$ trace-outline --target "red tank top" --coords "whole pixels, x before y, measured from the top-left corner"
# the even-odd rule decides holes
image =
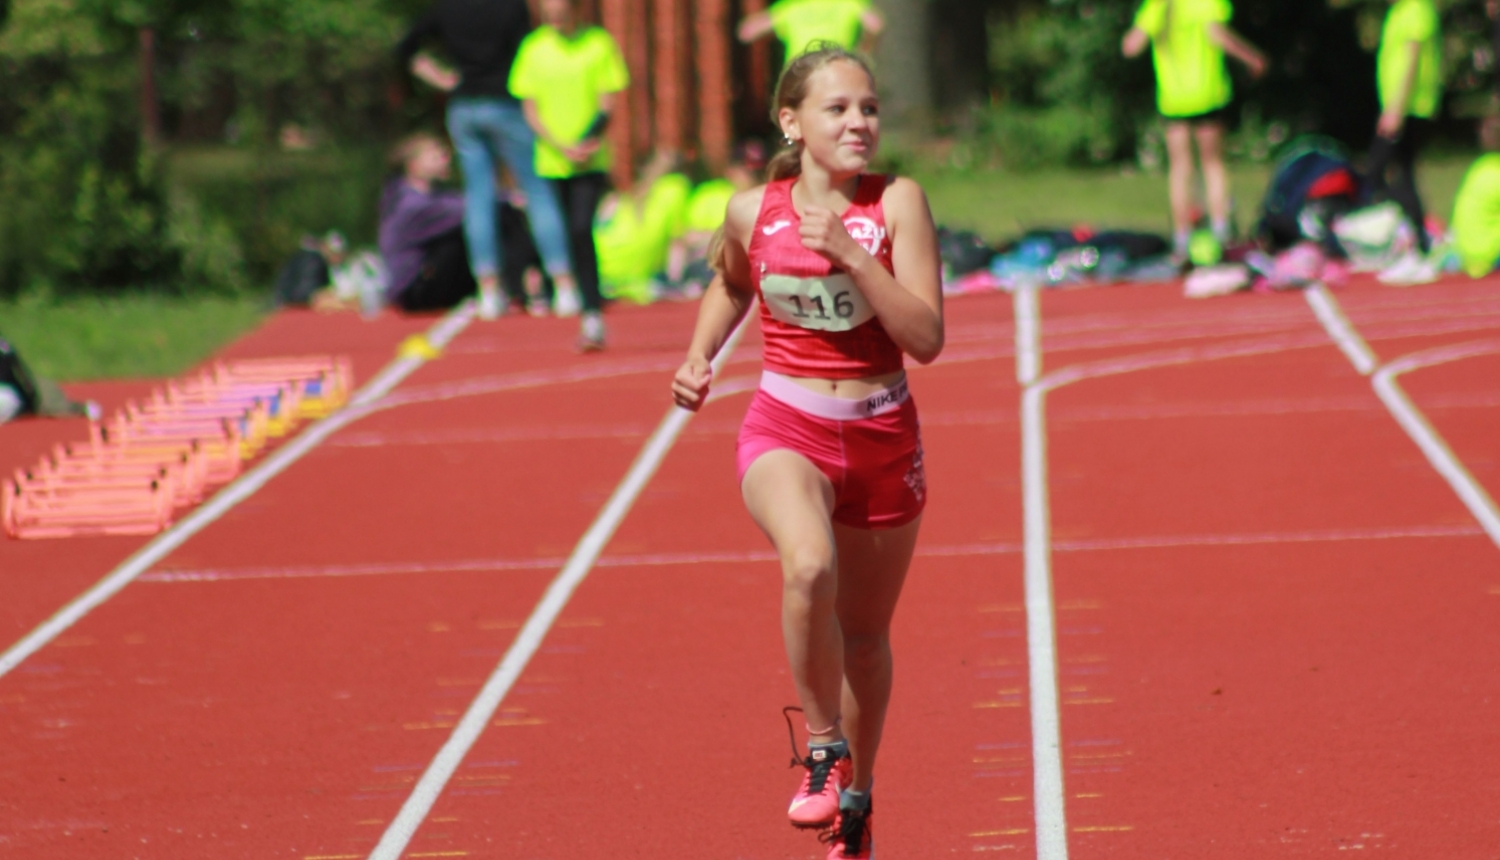
[[[760,313],[764,344],[763,364],[766,369],[786,375],[830,379],[851,379],[884,375],[903,369],[904,355],[890,337],[851,278],[820,255],[802,246],[799,231],[800,219],[790,195],[796,179],[785,179],[768,184],[748,250],[755,288],[760,298]],[[866,176],[861,179],[854,200],[842,218],[851,235],[893,275],[892,249],[881,200],[891,178],[883,176]]]

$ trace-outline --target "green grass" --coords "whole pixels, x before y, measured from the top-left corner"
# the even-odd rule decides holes
[[[949,227],[972,230],[994,243],[1037,227],[1067,228],[1085,224],[1097,229],[1135,229],[1166,234],[1171,231],[1166,176],[1116,170],[1042,170],[1024,173],[1001,171],[979,173],[951,171],[922,172],[917,177],[928,191],[937,221]],[[1454,196],[1472,157],[1444,156],[1421,164],[1418,178],[1428,210],[1446,219],[1451,215]],[[1270,167],[1241,165],[1231,169],[1237,221],[1242,231],[1250,229],[1257,216],[1257,209],[1269,181]]]
[[[26,298],[0,302],[0,332],[14,342],[39,375],[61,381],[172,376],[182,372],[258,324],[266,314],[262,298],[197,298],[139,294],[105,298]],[[1165,177],[1116,171],[1043,170],[1025,173],[932,171],[918,173],[930,196],[940,224],[974,230],[993,242],[1035,227],[1069,227],[1085,223],[1097,229],[1126,228],[1166,233],[1169,229]],[[1472,158],[1446,155],[1423,164],[1420,177],[1429,209],[1446,218],[1461,179]],[[1243,230],[1252,224],[1269,175],[1268,167],[1238,166],[1233,171],[1238,221]],[[184,164],[185,169],[213,172],[227,168],[206,155]],[[227,165],[245,171],[245,163]]]
[[[189,298],[144,294],[102,298],[25,298],[0,302],[0,329],[37,374],[60,382],[117,378],[163,377],[179,374],[262,321],[266,312],[263,298]]]

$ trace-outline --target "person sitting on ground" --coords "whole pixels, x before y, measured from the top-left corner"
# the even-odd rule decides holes
[[[469,265],[464,233],[465,199],[461,193],[438,189],[435,184],[450,177],[452,158],[448,147],[433,134],[417,133],[403,139],[392,152],[392,162],[402,170],[385,188],[380,207],[379,246],[388,271],[386,302],[409,312],[452,308],[477,291],[477,284]]]
[[[750,140],[737,147],[721,178],[711,179],[697,186],[688,201],[680,235],[674,239],[668,254],[661,291],[669,297],[689,299],[696,299],[714,276],[709,261],[709,249],[714,235],[725,222],[728,204],[735,194],[753,188],[767,163],[765,148],[760,141]]]
[[[1369,153],[1368,173],[1375,193],[1395,200],[1414,226],[1420,249],[1425,254],[1431,247],[1425,227],[1425,214],[1416,183],[1416,161],[1440,106],[1443,89],[1443,57],[1439,14],[1432,0],[1394,0],[1384,23],[1377,59],[1378,88],[1382,111]],[[1387,171],[1392,166],[1397,168],[1397,181],[1388,184]]]
[[[1483,122],[1480,133],[1481,142],[1486,152],[1469,169],[1456,196],[1452,221],[1453,240],[1464,269],[1471,277],[1480,278],[1493,272],[1500,264],[1500,116],[1490,116]]]
[[[537,137],[535,160],[537,174],[552,181],[561,205],[572,251],[573,270],[582,297],[583,311],[580,351],[603,350],[605,339],[597,254],[593,238],[594,216],[608,188],[611,151],[603,137],[621,93],[629,85],[629,75],[619,46],[605,29],[582,23],[574,0],[540,0],[539,11],[543,25],[527,36],[518,50],[509,81],[510,92],[522,102],[524,116]]]
[[[1194,193],[1193,144],[1196,140],[1207,196],[1211,227],[1220,246],[1231,242],[1229,175],[1222,155],[1227,109],[1232,99],[1232,86],[1224,58],[1226,53],[1245,64],[1256,79],[1266,72],[1267,64],[1261,52],[1228,26],[1234,12],[1229,0],[1145,0],[1121,46],[1125,57],[1135,58],[1151,46],[1156,74],[1159,111],[1165,120],[1170,176],[1169,184],[1174,233],[1174,256],[1187,259],[1193,231]]]
[[[739,24],[737,36],[742,43],[749,44],[774,33],[785,47],[786,65],[817,43],[832,43],[847,50],[858,49],[868,54],[872,53],[885,26],[884,17],[871,6],[870,0],[778,0],[765,11],[748,16]]]
[[[659,148],[642,167],[631,191],[614,193],[601,208],[595,235],[604,290],[609,297],[645,304],[655,299],[653,279],[666,265],[670,245],[682,232],[684,217],[692,190],[692,181],[679,170],[681,157],[674,151]]]

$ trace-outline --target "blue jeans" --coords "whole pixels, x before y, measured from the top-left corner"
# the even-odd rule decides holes
[[[535,136],[518,104],[490,98],[456,98],[448,103],[447,124],[463,174],[465,189],[464,229],[471,269],[476,278],[496,276],[500,268],[495,181],[497,160],[505,162],[527,200],[527,212],[531,230],[547,273],[555,276],[572,274],[567,232],[553,185],[537,176],[534,167]]]

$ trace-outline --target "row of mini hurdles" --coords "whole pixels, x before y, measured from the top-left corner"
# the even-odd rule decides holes
[[[96,535],[154,535],[168,528],[178,514],[202,502],[211,492],[237,478],[244,463],[303,422],[327,416],[347,403],[354,383],[348,358],[318,357],[218,361],[195,376],[157,388],[146,401],[132,401],[104,422],[91,422],[87,441],[59,445],[32,468],[19,470],[4,489],[3,518],[5,533],[18,540]]]

